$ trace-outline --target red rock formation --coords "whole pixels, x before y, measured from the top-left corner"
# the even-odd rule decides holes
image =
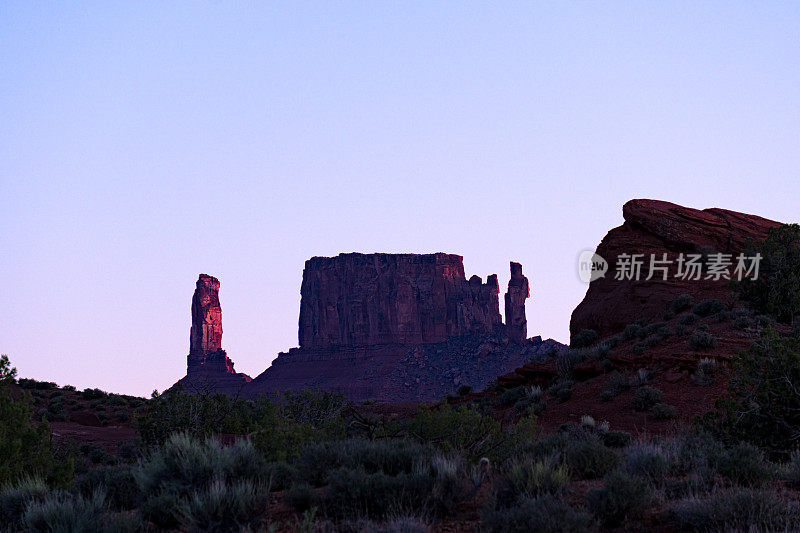
[[[546,353],[560,344],[552,340],[528,339],[524,303],[529,294],[528,282],[519,264],[511,263],[512,277],[506,299],[508,326],[502,324],[499,309],[499,285],[496,275],[490,275],[484,284],[477,275],[466,280],[461,256],[445,254],[354,254],[329,258],[315,257],[306,262],[302,283],[299,328],[299,347],[281,355],[247,387],[247,396],[313,387],[340,391],[353,400],[372,399],[383,401],[425,401],[438,399],[464,383],[481,390],[494,378]]]
[[[218,278],[205,274],[200,274],[196,286],[191,305],[192,324],[190,330],[190,356],[194,356],[194,361],[190,360],[190,368],[193,364],[202,364],[205,360],[205,356],[221,349],[222,323],[221,307],[218,294],[220,285]]]
[[[523,342],[527,336],[527,323],[525,311],[525,301],[530,295],[528,279],[522,273],[522,268],[521,264],[514,262],[510,263],[511,276],[508,286],[508,290],[505,296],[505,310],[506,332],[510,339],[517,343]]]
[[[684,280],[676,278],[677,265],[671,266],[666,282],[660,272],[647,282],[650,253],[660,259],[665,252],[672,260],[679,254],[704,254],[723,253],[736,255],[743,252],[747,239],[764,239],[770,228],[780,223],[757,216],[719,209],[696,210],[661,201],[641,200],[630,200],[623,208],[624,225],[610,230],[595,252],[609,262],[609,270],[606,276],[591,283],[584,299],[573,312],[570,327],[572,336],[584,329],[592,329],[605,336],[618,332],[628,324],[641,320],[647,323],[660,319],[670,302],[683,293],[692,294],[696,301],[714,297],[726,302],[731,296],[728,280]],[[618,258],[622,254],[644,254],[645,263],[641,280],[615,280]]]
[[[253,380],[237,372],[221,347],[221,313],[218,296],[219,282],[210,276],[200,275],[192,306],[193,325],[187,377],[179,382],[187,389],[221,391],[250,397],[282,391],[312,388],[340,391],[352,400],[375,399],[382,401],[424,401],[438,399],[464,383],[480,390],[496,376],[542,356],[560,345],[553,340],[528,339],[524,305],[530,290],[519,263],[511,263],[512,276],[505,302],[510,325],[503,325],[499,309],[499,283],[496,275],[489,275],[485,284],[478,275],[466,280],[461,256],[445,254],[348,254],[330,258],[316,257],[307,261],[303,275],[299,324],[299,346],[279,355],[268,369]]]
[[[350,253],[331,258],[315,257],[306,262],[301,290],[301,304],[299,326],[299,343],[301,348],[393,344],[407,345],[441,342],[455,336],[494,333],[501,324],[498,299],[499,287],[496,275],[489,276],[485,285],[477,275],[466,280],[461,256],[440,253],[424,255],[410,254],[366,254]]]
[[[187,376],[178,382],[184,389],[196,391],[238,393],[245,383],[252,381],[249,376],[235,371],[233,362],[221,347],[222,329],[222,317],[219,296],[220,283],[218,279],[206,274],[200,274],[192,300],[191,310],[192,320],[190,331],[190,352],[187,358]]]

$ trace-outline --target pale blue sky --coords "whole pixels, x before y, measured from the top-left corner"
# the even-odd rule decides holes
[[[167,387],[184,374],[188,344],[190,297],[200,271],[220,277],[225,347],[239,370],[257,376],[280,351],[296,346],[301,272],[307,257],[345,252],[446,252],[464,255],[467,275],[498,273],[504,292],[510,259],[521,262],[533,288],[528,305],[529,333],[567,341],[570,313],[586,292],[575,271],[576,256],[622,222],[621,205],[630,198],[650,197],[700,208],[718,206],[787,221],[800,220],[800,2],[135,2],[59,3],[22,1],[0,3],[0,350],[9,354],[23,376],[141,395]]]

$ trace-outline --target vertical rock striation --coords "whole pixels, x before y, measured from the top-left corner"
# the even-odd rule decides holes
[[[299,344],[301,348],[322,348],[340,346],[394,344],[410,345],[441,342],[456,336],[490,334],[496,332],[501,323],[498,300],[499,287],[496,275],[489,276],[485,284],[478,275],[466,280],[461,256],[440,253],[423,255],[413,254],[366,254],[350,253],[330,258],[314,257],[306,262],[301,289],[301,303],[299,323]]]

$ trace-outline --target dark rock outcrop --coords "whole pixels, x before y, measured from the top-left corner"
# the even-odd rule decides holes
[[[650,255],[662,258],[665,252],[670,260],[681,254],[701,254],[707,259],[710,254],[732,254],[734,258],[745,251],[745,244],[748,239],[759,240],[765,238],[769,229],[780,223],[756,216],[716,208],[701,210],[692,209],[661,201],[638,199],[627,202],[623,208],[624,224],[609,231],[595,252],[609,262],[609,270],[606,276],[591,282],[585,297],[572,314],[570,329],[572,336],[584,329],[593,329],[603,337],[619,332],[627,325],[639,321],[649,323],[660,319],[670,302],[683,293],[694,295],[695,301],[712,298],[725,302],[732,297],[727,279],[678,279],[676,263],[669,267],[666,281],[660,272],[647,281]],[[621,254],[644,254],[645,262],[640,280],[614,279]]]

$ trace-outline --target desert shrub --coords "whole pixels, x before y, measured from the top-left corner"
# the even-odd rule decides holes
[[[84,399],[89,400],[93,400],[105,398],[107,395],[107,393],[97,388],[88,388],[83,390],[81,394]]]
[[[642,326],[639,324],[629,324],[624,328],[622,335],[622,339],[626,341],[632,340],[634,338],[638,336],[638,332],[641,330]]]
[[[672,419],[676,417],[676,408],[672,405],[661,403],[657,403],[652,407],[650,411],[654,418],[661,420],[667,420]]]
[[[664,322],[656,322],[645,326],[644,326],[638,330],[637,335],[640,339],[645,339],[652,335],[657,335],[661,337],[669,336],[668,325]]]
[[[205,491],[212,483],[217,481],[229,484],[234,482],[251,482],[254,487],[265,487],[269,479],[269,468],[262,455],[247,441],[239,441],[232,445],[224,447],[215,440],[197,440],[185,434],[174,434],[166,443],[143,460],[134,471],[134,477],[144,497],[142,509],[144,516],[162,527],[174,527],[174,523],[179,523],[184,504],[197,492]]]
[[[647,347],[645,343],[639,342],[638,342],[633,345],[632,350],[634,354],[640,355],[645,353]]]
[[[715,336],[707,332],[697,330],[689,338],[688,342],[690,347],[694,350],[706,350],[714,348],[716,346],[717,340]]]
[[[689,498],[673,506],[670,513],[673,521],[679,529],[697,531],[785,531],[794,530],[800,517],[797,502],[787,502],[770,491],[753,489],[731,488],[729,489],[719,489],[705,496]]]
[[[733,282],[734,286],[745,300],[758,312],[774,317],[780,322],[791,324],[800,313],[800,227],[797,223],[772,228],[764,241],[759,243],[749,242],[749,257],[757,253],[762,256],[758,279],[754,280],[750,277],[746,277],[739,282]]]
[[[162,529],[174,529],[181,525],[181,515],[184,503],[180,495],[167,489],[164,489],[147,495],[140,507],[140,511],[143,518],[151,522]]]
[[[576,349],[570,349],[559,352],[556,357],[556,370],[560,378],[564,380],[571,379],[574,366],[586,360],[589,356],[590,351],[588,348]]]
[[[675,475],[684,475],[691,474],[710,480],[715,475],[714,466],[716,459],[723,450],[722,444],[714,438],[713,434],[694,428],[677,437],[664,442],[661,447],[670,449],[671,469]]]
[[[25,477],[43,477],[49,484],[64,485],[71,479],[73,471],[73,460],[69,457],[57,458],[52,446],[49,424],[43,421],[35,427],[31,422],[32,414],[29,395],[25,394],[16,399],[11,396],[8,385],[13,382],[16,375],[16,369],[12,367],[7,356],[3,354],[0,358],[0,459],[0,484],[12,483]]]
[[[570,345],[571,348],[582,348],[587,347],[593,344],[597,341],[599,337],[596,331],[589,329],[582,330],[571,338]]]
[[[328,485],[323,502],[323,510],[329,517],[344,517],[365,515],[371,518],[382,518],[392,513],[409,511],[439,513],[444,513],[452,509],[461,490],[457,464],[440,456],[428,461],[419,461],[412,472],[392,476],[382,472],[370,473],[360,470],[341,468],[328,474]]]
[[[758,487],[775,477],[775,467],[767,461],[763,451],[748,443],[740,443],[717,455],[714,465],[718,473],[728,479],[733,483],[738,485]]]
[[[257,448],[266,454],[269,459],[278,461],[292,459],[298,457],[303,448],[314,442],[339,439],[345,437],[345,428],[343,416],[346,405],[346,401],[340,393],[315,390],[287,391],[281,400],[276,402],[263,401],[255,407],[260,415],[257,425],[258,429],[252,438]]]
[[[646,368],[640,368],[630,377],[630,385],[637,387],[644,385],[650,381],[653,376],[653,372]]]
[[[115,394],[109,394],[108,397],[107,404],[111,406],[127,406],[127,402],[122,396]]]
[[[271,491],[281,491],[289,488],[298,477],[298,472],[296,468],[284,462],[271,462],[266,465],[266,474],[268,481],[268,485]]]
[[[112,509],[120,511],[135,509],[138,505],[141,494],[136,483],[131,466],[117,466],[93,468],[75,479],[74,490],[87,498],[97,491],[102,491],[106,496],[106,500]]]
[[[681,325],[686,326],[694,324],[699,318],[698,314],[691,313],[683,315],[678,319],[678,324]]]
[[[33,389],[41,391],[50,390],[57,388],[57,384],[53,382],[42,381],[38,381],[34,379],[24,378],[20,378],[18,381],[19,386],[24,389]]]
[[[92,463],[99,464],[112,464],[116,462],[116,458],[101,447],[91,442],[87,442],[80,445],[79,449],[82,455],[88,458]]]
[[[632,399],[632,403],[636,411],[647,411],[657,403],[659,403],[663,397],[663,392],[658,389],[645,385],[638,389]]]
[[[716,360],[709,358],[703,358],[698,363],[696,371],[692,376],[693,381],[698,384],[706,386],[712,384],[717,371],[717,364]]]
[[[283,498],[284,502],[299,513],[304,512],[313,508],[320,508],[322,500],[320,496],[308,483],[300,482],[293,485],[284,493]]]
[[[44,481],[38,478],[33,478],[23,477],[14,484],[6,485],[0,492],[0,524],[15,528],[19,526],[22,518],[29,504],[33,502],[37,503],[43,501],[49,493],[49,489]]]
[[[735,329],[739,330],[743,330],[750,326],[750,319],[744,316],[740,316],[735,318],[732,325]]]
[[[571,398],[572,392],[571,388],[567,387],[563,387],[556,391],[556,396],[557,400],[561,403],[565,402]]]
[[[525,386],[519,386],[507,390],[502,393],[499,398],[499,403],[504,406],[512,406],[517,402],[525,397]]]
[[[218,433],[247,433],[256,429],[256,421],[260,415],[253,403],[235,399],[223,394],[200,393],[194,394],[184,392],[177,385],[170,392],[160,395],[154,394],[144,411],[137,416],[137,422],[142,440],[149,445],[164,443],[174,433],[183,432],[199,438]],[[272,406],[266,401],[266,409]]]
[[[494,533],[506,533],[530,531],[536,531],[558,533],[576,533],[594,531],[595,527],[594,521],[588,513],[574,509],[567,503],[551,495],[547,494],[533,499],[527,498],[520,501],[516,506],[508,508],[492,509],[483,514],[483,527],[488,531]]]
[[[643,477],[648,479],[653,482],[657,482],[661,479],[668,473],[670,466],[669,456],[659,447],[653,444],[647,444],[635,444],[630,446],[623,451],[620,469],[630,475]]]
[[[195,531],[237,532],[245,528],[253,527],[258,525],[266,511],[268,500],[265,487],[261,485],[255,485],[250,481],[224,481],[217,479],[206,487],[195,492],[189,500],[183,503],[180,509],[181,522]]]
[[[108,424],[109,420],[110,419],[108,414],[104,411],[101,411],[95,414],[97,416],[99,420],[104,426]]]
[[[732,361],[732,371],[728,385],[729,397],[717,400],[716,411],[703,418],[705,426],[723,435],[730,441],[746,441],[775,452],[788,452],[796,447],[796,440],[800,427],[800,396],[796,392],[800,387],[800,335],[781,337],[772,327],[762,331],[760,339],[752,344],[748,350],[737,355]]]
[[[613,371],[608,377],[604,385],[602,394],[608,399],[610,399],[617,396],[630,388],[630,377],[626,374],[622,374],[617,371]]]
[[[62,388],[63,390],[68,391],[76,391],[76,387],[72,385],[64,385]]]
[[[603,444],[608,447],[615,448],[621,448],[626,446],[632,442],[632,438],[631,434],[623,431],[615,430],[605,432],[602,436]]]
[[[675,298],[670,304],[669,308],[673,313],[677,314],[690,309],[693,303],[694,299],[692,295],[685,293]]]
[[[618,471],[611,474],[605,479],[602,487],[589,490],[586,496],[587,505],[593,514],[604,524],[610,526],[617,526],[627,517],[640,515],[652,502],[652,494],[650,486],[645,479]]]
[[[468,385],[462,385],[458,387],[457,392],[459,396],[465,396],[471,393],[472,391],[472,386]]]
[[[445,452],[459,452],[472,459],[476,459],[485,455],[496,446],[501,434],[500,423],[490,416],[482,413],[473,405],[464,405],[453,408],[445,405],[435,409],[421,408],[409,424],[408,431],[412,437],[422,443],[430,443]]]
[[[800,487],[800,450],[795,450],[791,452],[788,463],[785,467],[785,478],[790,485],[794,487]]]
[[[707,299],[697,304],[693,309],[693,313],[701,317],[707,317],[711,315],[715,314],[726,309],[723,303],[716,299]]]
[[[582,439],[571,440],[566,444],[563,454],[563,461],[569,468],[571,472],[583,479],[592,479],[604,476],[616,466],[618,459],[617,454],[603,445],[599,437],[590,436]]]
[[[499,462],[509,459],[514,456],[528,453],[532,446],[536,446],[540,438],[540,429],[537,423],[535,414],[530,412],[524,416],[515,424],[506,430],[501,436],[496,447],[487,456]]]
[[[115,419],[119,422],[126,422],[130,421],[130,415],[127,411],[123,410],[118,410],[114,412],[114,414]]]
[[[143,450],[141,441],[138,439],[130,439],[119,443],[117,453],[120,459],[124,461],[131,462],[137,459],[141,456]]]
[[[523,386],[523,396],[514,403],[515,410],[522,412],[530,411],[538,415],[545,409],[547,404],[544,398],[544,393],[540,386]]]
[[[417,461],[434,457],[435,451],[431,444],[423,444],[409,440],[393,440],[367,441],[351,439],[344,441],[327,442],[311,445],[303,451],[296,463],[300,478],[315,486],[323,486],[327,481],[327,473],[339,468],[359,470],[369,473],[383,472],[392,476],[413,471]]]
[[[774,325],[775,321],[773,318],[768,315],[757,315],[754,319],[758,326],[764,328],[769,326]]]
[[[558,494],[562,492],[570,480],[569,471],[565,465],[559,464],[556,455],[539,459],[535,459],[530,456],[521,456],[514,458],[506,465],[501,483],[501,488],[498,494],[498,505],[502,507],[511,507],[521,498],[529,498],[547,494]]]
[[[111,533],[142,530],[142,525],[135,516],[113,514],[109,512],[102,492],[96,492],[89,497],[75,496],[65,493],[53,493],[40,502],[33,502],[29,504],[22,520],[24,530],[34,532],[87,531],[106,533]]]

